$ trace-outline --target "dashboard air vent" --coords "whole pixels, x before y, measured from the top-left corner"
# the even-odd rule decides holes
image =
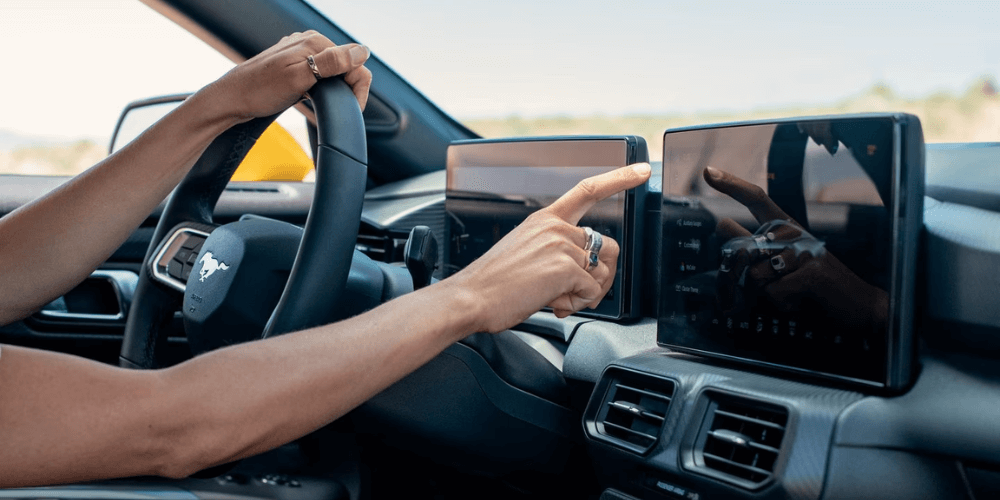
[[[650,450],[659,438],[665,422],[668,408],[674,391],[674,382],[649,375],[625,370],[612,369],[607,372],[606,377],[610,377],[606,394],[594,421],[595,433],[590,433],[596,438],[637,453],[644,453]]]
[[[699,471],[742,487],[752,489],[759,487],[773,475],[779,456],[788,418],[788,412],[786,408],[721,394],[710,393],[708,411],[694,446],[694,462]]]

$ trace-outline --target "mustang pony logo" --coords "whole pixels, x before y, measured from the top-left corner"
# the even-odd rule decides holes
[[[203,282],[217,270],[225,270],[230,269],[228,265],[214,258],[212,252],[206,252],[204,256],[200,259],[200,263],[202,263],[202,267],[200,271],[200,282]]]

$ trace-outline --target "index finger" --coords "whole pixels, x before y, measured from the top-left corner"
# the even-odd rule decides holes
[[[649,163],[640,163],[624,167],[582,180],[573,188],[550,205],[546,210],[564,220],[571,225],[576,225],[583,216],[598,202],[614,194],[637,186],[645,182],[649,178],[651,171]]]
[[[789,216],[769,198],[762,188],[729,173],[712,167],[707,167],[704,172],[703,177],[708,184],[715,189],[727,195],[747,207],[756,220],[761,224],[777,219],[786,220],[793,220]]]

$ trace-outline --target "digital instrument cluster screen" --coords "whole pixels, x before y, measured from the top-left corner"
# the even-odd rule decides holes
[[[446,215],[445,277],[454,274],[484,254],[496,243],[534,212],[549,205],[585,178],[604,173],[625,165],[629,160],[629,143],[625,140],[501,140],[497,141],[462,141],[449,146],[447,164]],[[626,215],[627,193],[619,193],[596,204],[578,225],[587,226],[621,243],[627,240]],[[618,318],[624,314],[622,296],[623,271],[627,252],[621,251],[614,283],[604,300],[592,313],[600,316]]]
[[[891,119],[818,120],[668,131],[664,136],[662,217],[663,251],[658,340],[662,345],[702,354],[878,384],[885,383],[892,315],[895,226],[893,211],[899,146]]]

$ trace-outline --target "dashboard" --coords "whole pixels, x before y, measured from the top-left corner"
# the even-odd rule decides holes
[[[929,145],[925,148],[928,186],[922,201],[922,225],[913,241],[919,246],[912,316],[912,377],[889,391],[832,377],[744,362],[666,346],[659,335],[660,283],[646,279],[636,284],[642,313],[630,320],[572,317],[562,320],[542,311],[508,333],[534,352],[522,354],[521,366],[534,366],[538,379],[555,373],[567,383],[571,398],[561,401],[531,381],[499,372],[473,340],[447,349],[442,357],[473,367],[467,394],[481,394],[484,404],[530,428],[517,430],[518,442],[538,441],[487,469],[501,474],[519,468],[515,460],[559,448],[552,439],[537,441],[539,428],[559,435],[553,440],[582,444],[606,498],[988,498],[1000,476],[994,425],[985,416],[1000,408],[1000,379],[990,357],[998,352],[995,340],[1000,318],[989,304],[1000,288],[995,280],[983,278],[979,270],[1000,265],[1000,242],[975,228],[997,224],[1000,195],[988,185],[936,185],[933,180],[944,169],[982,170],[985,158],[1000,159],[999,145]],[[444,172],[438,172],[370,191],[363,215],[362,240],[382,238],[379,249],[399,248],[413,225],[429,225],[440,245],[448,239]],[[437,404],[404,413],[419,423],[403,424],[399,415],[401,393],[420,391],[413,379],[445,374],[444,361],[437,360],[358,410],[371,426],[392,413],[392,421],[417,434],[436,431],[421,412],[427,411],[452,426]],[[649,235],[637,251],[652,276],[661,276],[661,238]],[[647,207],[659,207],[665,191],[661,163],[655,163],[647,194]],[[436,460],[470,460],[467,443],[457,436]],[[647,228],[662,223],[661,212],[648,208],[642,215]],[[482,370],[498,372],[500,379],[487,384],[474,366],[482,361]],[[850,353],[837,352],[839,363],[858,362]],[[545,365],[530,365],[528,357],[544,361]],[[409,449],[428,445],[417,439]]]

